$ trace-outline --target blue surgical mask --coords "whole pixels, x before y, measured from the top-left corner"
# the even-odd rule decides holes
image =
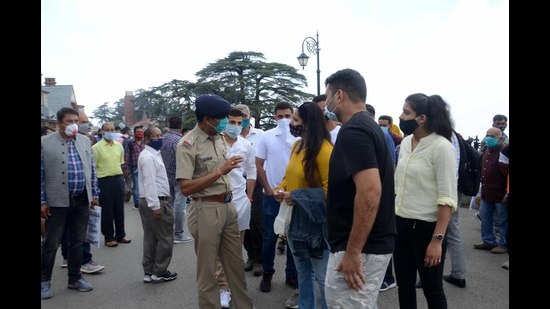
[[[382,127],[381,125],[380,129],[381,128],[383,132],[388,133],[389,131],[389,127]]]
[[[240,126],[228,124],[226,127],[224,132],[232,139],[236,139],[239,134],[240,134],[242,130],[242,126]]]
[[[151,139],[147,145],[158,151],[162,147],[163,141],[163,139]]]
[[[334,112],[337,106],[336,105],[332,111],[331,112],[328,108],[329,105],[332,101],[337,93],[338,92],[334,93],[330,100],[325,104],[325,108],[324,112],[328,119],[334,121],[339,121],[337,116]]]
[[[249,126],[250,124],[250,119],[243,119],[242,122],[242,127],[243,129]]]
[[[222,133],[227,125],[228,121],[227,117],[222,119],[221,119],[215,127],[215,129],[218,133]]]
[[[116,137],[116,133],[114,132],[104,132],[103,138],[106,140],[110,141],[115,139]]]
[[[498,147],[499,145],[499,139],[495,137],[491,136],[487,136],[486,138],[485,136],[485,144],[488,148],[493,149]]]

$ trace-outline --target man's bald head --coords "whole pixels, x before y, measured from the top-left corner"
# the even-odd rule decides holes
[[[502,130],[501,132],[500,128],[492,127],[488,129],[486,133],[486,136],[493,136],[500,139],[502,138]]]
[[[87,115],[83,112],[79,112],[79,124],[82,124],[89,123],[89,120]]]

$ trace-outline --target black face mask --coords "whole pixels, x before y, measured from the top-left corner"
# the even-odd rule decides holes
[[[408,135],[413,133],[419,125],[418,124],[416,121],[416,118],[408,120],[400,120],[399,127],[404,134]]]
[[[299,124],[301,125],[293,126],[291,123],[289,124],[290,132],[294,137],[301,137],[304,131],[303,125]]]

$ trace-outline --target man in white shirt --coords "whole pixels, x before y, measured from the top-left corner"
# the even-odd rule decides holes
[[[139,211],[143,228],[143,259],[142,264],[144,271],[144,283],[170,281],[176,279],[177,273],[167,270],[172,258],[174,236],[173,231],[174,220],[173,207],[170,203],[170,187],[165,167],[159,150],[162,146],[161,131],[158,127],[150,127],[144,131],[145,148],[139,155],[138,162],[139,192],[140,196],[139,205]]]
[[[232,202],[234,203],[238,216],[238,225],[242,243],[244,239],[245,230],[249,229],[251,209],[251,202],[256,181],[255,151],[251,143],[240,135],[242,130],[243,112],[233,106],[228,116],[228,122],[223,132],[223,136],[226,143],[227,151],[226,157],[241,156],[244,160],[236,167],[230,171],[230,181],[233,188],[232,195],[233,197]],[[229,308],[229,303],[231,300],[231,295],[225,274],[220,262],[218,260],[216,272],[218,285],[220,291],[220,300],[222,308]],[[247,175],[246,179],[243,175]]]
[[[278,213],[280,205],[273,196],[273,188],[280,184],[284,176],[287,164],[289,160],[292,146],[296,139],[290,132],[289,126],[293,111],[292,106],[286,102],[281,102],[276,104],[274,114],[274,118],[277,122],[277,127],[266,131],[256,149],[256,165],[258,173],[258,179],[261,181],[264,188],[264,194],[262,204],[263,225],[264,229],[263,239],[262,256],[263,275],[260,285],[261,292],[269,292],[271,289],[271,282],[273,274],[275,271],[274,266],[275,248],[277,237],[273,228],[273,224]],[[287,259],[285,271],[286,277],[285,283],[296,288],[297,282],[297,273],[293,258],[289,250],[287,250]]]
[[[262,276],[263,270],[261,263],[262,252],[263,224],[262,208],[263,188],[260,181],[256,181],[251,197],[251,207],[249,229],[245,229],[244,242],[244,247],[247,252],[247,259],[244,270],[247,271],[252,271],[254,276]],[[249,107],[243,104],[239,104],[234,107],[243,113],[242,120],[242,130],[240,135],[250,142],[252,146],[256,149],[257,145],[264,134],[263,130],[254,127],[251,122],[251,115]],[[244,176],[248,177],[246,171]],[[248,189],[247,193],[251,191]],[[253,177],[257,180],[256,176]]]

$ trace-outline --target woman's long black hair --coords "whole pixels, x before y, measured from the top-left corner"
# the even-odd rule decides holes
[[[302,136],[302,139],[299,143],[296,150],[298,154],[303,150],[305,151],[303,160],[304,172],[307,181],[310,187],[317,187],[323,185],[315,183],[315,174],[317,170],[316,158],[325,140],[331,142],[331,137],[325,125],[325,117],[322,111],[317,104],[310,102],[306,102],[298,107],[298,112],[303,122],[305,132]]]

